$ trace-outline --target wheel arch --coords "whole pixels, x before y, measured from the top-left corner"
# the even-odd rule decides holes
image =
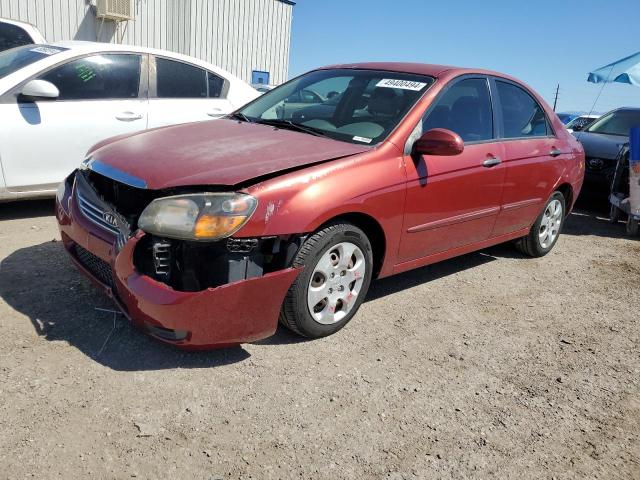
[[[323,222],[316,230],[320,230],[329,224],[334,224],[338,222],[348,222],[361,229],[367,236],[372,246],[373,260],[373,279],[379,275],[386,257],[387,239],[382,225],[373,217],[367,214],[360,212],[349,212],[339,214]]]
[[[566,182],[560,184],[556,187],[554,191],[558,191],[564,196],[565,200],[565,217],[569,215],[573,206],[574,196],[573,188],[571,184]]]

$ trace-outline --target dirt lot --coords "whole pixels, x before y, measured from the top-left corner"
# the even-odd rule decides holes
[[[0,205],[0,477],[5,478],[252,478],[357,479],[469,478],[640,478],[640,242],[623,238],[623,225],[613,227],[593,213],[573,213],[554,252],[543,259],[527,260],[505,245],[377,282],[354,321],[335,336],[317,341],[303,341],[283,330],[268,340],[225,351],[186,353],[155,343],[106,310],[114,307],[74,270],[61,248],[50,201]]]

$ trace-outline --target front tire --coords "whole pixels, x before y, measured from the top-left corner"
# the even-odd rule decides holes
[[[370,241],[362,230],[350,223],[336,223],[329,225],[310,236],[301,247],[293,262],[293,267],[305,267],[287,293],[281,310],[280,321],[284,326],[301,335],[310,338],[319,338],[333,334],[345,326],[353,317],[364,300],[371,281],[373,269],[373,256]]]
[[[555,245],[559,237],[565,218],[566,204],[564,196],[561,192],[556,191],[551,196],[527,236],[520,239],[516,242],[516,248],[523,253],[532,257],[541,257],[549,253]]]

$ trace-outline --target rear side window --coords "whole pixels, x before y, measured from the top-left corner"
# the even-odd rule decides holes
[[[503,138],[516,138],[545,136],[551,134],[551,130],[549,126],[543,109],[533,97],[523,89],[513,84],[501,81],[496,81],[497,90],[500,101],[502,114],[502,134]]]
[[[207,72],[197,67],[184,63],[161,58],[156,58],[157,76],[157,96],[160,98],[207,98]]]
[[[71,61],[44,74],[40,79],[53,83],[60,91],[59,100],[96,100],[137,98],[139,90],[141,59],[140,55],[122,54],[103,54],[90,56]]]
[[[18,26],[0,22],[0,51],[2,51],[25,45],[33,44],[33,41],[29,34],[23,29]]]
[[[444,94],[437,99],[435,105],[423,120],[423,132],[436,128],[444,128],[455,132],[466,142],[484,141],[494,139],[492,106],[489,91],[488,81],[483,78],[470,78],[459,81],[446,90]]]

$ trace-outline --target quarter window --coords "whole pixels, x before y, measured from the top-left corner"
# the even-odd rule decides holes
[[[496,81],[497,90],[500,101],[502,116],[502,134],[503,138],[516,138],[546,136],[550,134],[551,130],[548,124],[544,110],[532,96],[521,88],[513,84],[501,81]]]
[[[39,78],[53,83],[60,91],[59,100],[92,100],[137,98],[139,90],[140,71],[141,59],[139,55],[123,54],[104,54],[81,58],[67,63],[48,72]]]
[[[224,84],[224,79],[208,71],[208,98],[219,98],[222,96],[222,92]]]
[[[436,104],[423,120],[423,132],[436,128],[442,128],[450,130],[458,134],[466,142],[486,141],[494,138],[493,131],[493,116],[488,84],[487,80],[483,78],[470,78],[457,82],[452,86],[438,99]]]

